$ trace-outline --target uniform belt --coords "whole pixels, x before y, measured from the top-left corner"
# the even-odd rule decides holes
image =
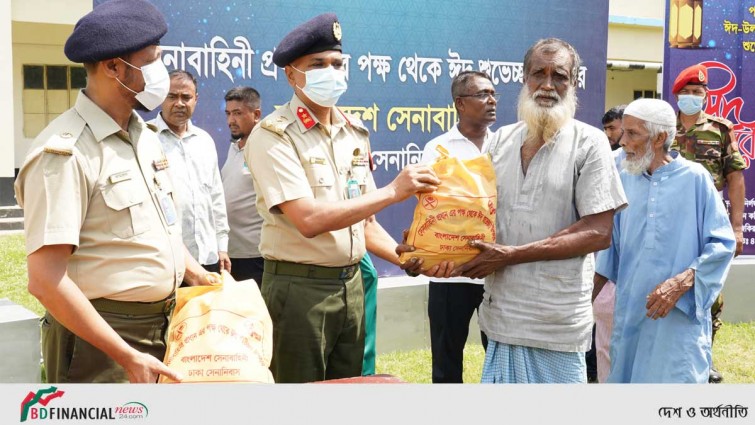
[[[169,314],[175,305],[175,292],[167,298],[163,300],[154,302],[133,302],[119,301],[102,298],[94,299],[90,300],[91,303],[98,312],[133,315],[150,315],[164,313]]]
[[[330,267],[279,261],[264,259],[264,272],[273,274],[303,277],[315,279],[331,279],[348,280],[355,276],[359,268],[359,264],[341,267]]]

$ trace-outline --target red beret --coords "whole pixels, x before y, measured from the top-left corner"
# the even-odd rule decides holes
[[[673,84],[672,93],[675,94],[679,92],[683,87],[689,84],[700,85],[707,86],[708,80],[708,71],[706,67],[700,64],[697,64],[689,67],[680,72]]]

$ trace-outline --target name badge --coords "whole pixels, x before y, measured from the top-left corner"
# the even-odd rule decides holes
[[[177,212],[174,204],[171,198],[168,193],[161,189],[157,190],[157,197],[166,220],[166,222],[169,226],[175,224],[177,221]]]
[[[347,195],[349,199],[357,198],[357,197],[361,196],[361,192],[359,184],[359,182],[353,178],[348,180],[347,185]]]
[[[112,175],[109,177],[109,181],[112,185],[113,184],[123,181],[129,180],[131,179],[130,172],[128,171],[124,171]]]

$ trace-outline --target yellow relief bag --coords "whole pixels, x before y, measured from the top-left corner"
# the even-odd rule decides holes
[[[448,151],[438,145],[439,158],[430,165],[442,183],[434,193],[418,194],[418,201],[407,237],[406,243],[415,247],[415,251],[403,253],[399,258],[402,264],[412,257],[424,259],[423,269],[427,269],[444,261],[453,261],[456,267],[472,260],[480,251],[468,245],[469,240],[480,240],[494,243],[496,236],[495,230],[497,199],[495,172],[489,155],[485,154],[475,158],[464,160],[449,156]]]
[[[183,382],[245,382],[274,383],[269,367],[272,356],[272,321],[255,280],[237,282],[224,270],[221,276],[222,285],[184,287],[177,290],[176,305],[172,314],[167,339],[167,347],[164,363],[170,368],[184,376]],[[161,374],[158,383],[176,382]]]

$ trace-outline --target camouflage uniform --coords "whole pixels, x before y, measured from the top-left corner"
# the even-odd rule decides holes
[[[730,172],[745,170],[745,162],[739,151],[737,143],[733,135],[733,123],[726,119],[701,112],[699,117],[695,124],[685,132],[679,119],[677,121],[677,136],[669,149],[679,151],[684,158],[699,163],[708,170],[713,178],[716,188],[721,192],[726,185],[726,177]],[[711,313],[713,324],[713,338],[722,324],[720,319],[723,305],[723,297],[721,293],[711,308]]]
[[[677,122],[677,136],[671,146],[671,150],[679,151],[684,158],[700,163],[712,174],[716,188],[720,191],[726,186],[726,175],[734,171],[745,170],[745,164],[732,133],[733,124],[724,118],[714,116],[701,112],[700,116],[694,125],[685,132],[679,120]]]

